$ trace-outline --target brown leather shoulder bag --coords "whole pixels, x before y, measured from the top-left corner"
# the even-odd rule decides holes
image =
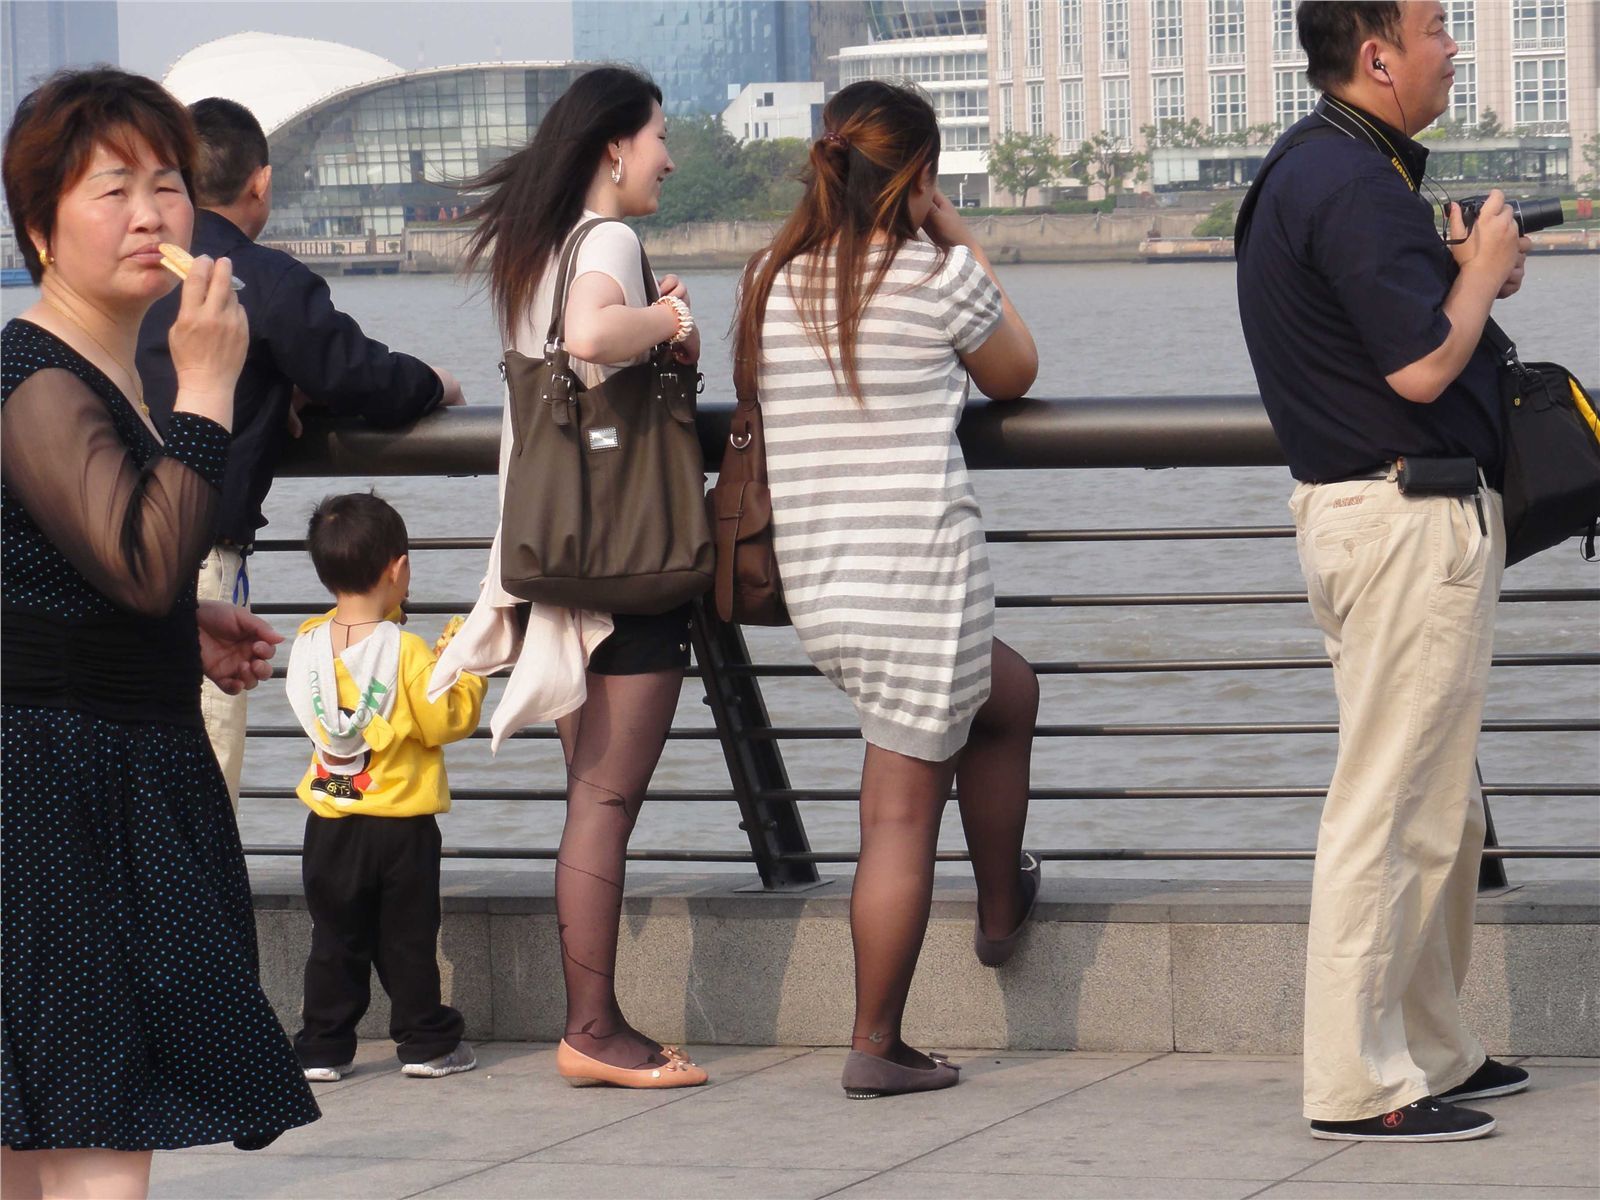
[[[668,346],[657,346],[647,361],[622,369],[591,388],[575,376],[564,342],[566,300],[578,249],[601,218],[581,224],[570,237],[559,262],[554,301],[543,356],[537,360],[508,349],[503,364],[512,412],[513,441],[501,517],[501,581],[508,592],[526,601],[619,614],[664,613],[705,592],[712,583],[713,550],[704,502],[704,464],[695,425],[699,371],[674,363]],[[653,303],[659,296],[647,256],[641,245],[641,266],[646,294]]]
[[[714,590],[716,613],[724,621],[753,625],[779,626],[791,623],[783,597],[773,539],[771,494],[768,485],[762,414],[752,381],[736,380],[738,397],[717,481],[708,497],[715,547],[716,572]]]

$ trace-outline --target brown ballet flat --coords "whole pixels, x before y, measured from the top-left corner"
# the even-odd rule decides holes
[[[671,1088],[699,1086],[709,1081],[707,1072],[695,1064],[676,1047],[663,1045],[662,1052],[668,1060],[665,1064],[637,1069],[619,1068],[582,1054],[563,1039],[558,1046],[556,1063],[558,1072],[570,1086],[581,1087],[602,1085],[638,1089]]]
[[[1030,919],[1037,901],[1042,881],[1042,868],[1039,860],[1030,852],[1022,851],[1020,868],[1022,887],[1027,898],[1023,915],[1015,928],[1009,935],[997,939],[988,937],[982,932],[981,919],[975,920],[974,939],[975,955],[984,966],[999,967],[1011,958]]]
[[[931,1068],[917,1068],[902,1065],[887,1059],[851,1050],[846,1058],[841,1079],[841,1085],[848,1099],[869,1099],[949,1088],[959,1082],[959,1069],[941,1055],[928,1055],[933,1061]]]

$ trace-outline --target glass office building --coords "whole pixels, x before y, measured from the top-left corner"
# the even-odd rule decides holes
[[[100,63],[116,65],[119,58],[117,5],[111,0],[29,0],[25,3],[11,2],[0,5],[0,89],[3,93],[0,132],[7,129],[19,101],[48,75],[64,67],[83,67]]]
[[[265,235],[271,239],[394,237],[411,224],[455,220],[469,207],[460,187],[530,141],[546,111],[587,66],[574,63],[484,63],[409,72],[378,56],[330,42],[248,32],[208,43],[182,56],[163,83],[186,104],[213,95],[235,100],[253,111],[267,134],[273,166],[274,210]]]
[[[584,68],[574,65],[494,65],[429,70],[367,85],[324,102],[284,124],[269,137],[274,167],[274,210],[269,232],[274,237],[335,237],[400,234],[407,224],[457,219],[466,209],[459,187],[529,142],[543,115]]]
[[[745,85],[757,82],[801,82],[823,78],[813,60],[813,4],[805,0],[577,0],[573,5],[574,57],[580,60],[621,62],[637,66],[648,72],[663,91],[665,111],[670,115],[720,113]]]

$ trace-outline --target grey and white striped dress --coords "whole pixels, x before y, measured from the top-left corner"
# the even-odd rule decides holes
[[[868,743],[931,762],[947,759],[964,746],[974,714],[989,694],[994,595],[981,517],[955,433],[970,383],[957,353],[975,349],[989,337],[1002,318],[1001,293],[967,248],[957,247],[945,256],[925,241],[904,244],[862,318],[857,356],[865,404],[853,397],[800,323],[793,290],[806,280],[807,259],[796,260],[776,281],[764,317],[759,384],[774,513],[774,542],[788,608],[808,656],[854,702]]]

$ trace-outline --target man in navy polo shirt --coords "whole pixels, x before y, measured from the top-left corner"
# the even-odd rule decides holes
[[[1297,483],[1291,502],[1310,603],[1332,659],[1340,712],[1339,754],[1320,825],[1308,934],[1304,1109],[1315,1137],[1338,1140],[1445,1141],[1483,1137],[1495,1120],[1454,1102],[1509,1094],[1527,1087],[1527,1073],[1490,1060],[1462,1020],[1457,997],[1467,970],[1485,819],[1474,766],[1505,553],[1499,487],[1502,456],[1495,359],[1479,342],[1492,304],[1519,288],[1528,244],[1496,191],[1469,233],[1451,205],[1448,244],[1422,191],[1427,151],[1411,138],[1447,109],[1456,49],[1438,2],[1373,3],[1313,0],[1295,11],[1310,82],[1324,93],[1314,113],[1287,131],[1269,155],[1241,210],[1237,234],[1239,312],[1264,403]]]
[[[224,599],[248,607],[250,599],[247,559],[259,528],[268,523],[262,510],[282,452],[298,427],[297,404],[308,398],[342,415],[358,415],[374,427],[405,426],[436,407],[464,403],[461,388],[450,373],[367,337],[356,321],[333,305],[327,282],[289,254],[255,242],[271,217],[272,191],[268,141],[254,115],[241,104],[222,98],[207,98],[190,105],[199,138],[192,254],[230,257],[235,275],[246,286],[238,296],[249,320],[250,346],[235,392],[232,438],[217,511],[215,542],[199,570],[199,599]],[[147,314],[140,334],[137,363],[153,418],[164,428],[178,388],[166,338],[178,311],[176,296],[157,302]],[[208,682],[203,687],[201,706],[208,734],[237,809],[245,744],[247,696],[228,696]]]

